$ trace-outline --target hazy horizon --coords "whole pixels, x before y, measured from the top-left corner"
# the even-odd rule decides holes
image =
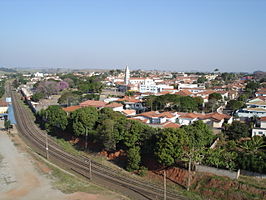
[[[75,1],[51,0],[39,2],[31,0],[20,1],[16,0],[0,0],[0,67],[47,68],[67,68],[82,69],[86,68],[113,69],[122,69],[127,65],[132,69],[178,71],[212,71],[217,67],[220,71],[239,72],[251,72],[259,70],[265,71],[266,65],[266,28],[265,24],[266,18],[266,1],[258,0],[250,0],[192,1],[163,1],[159,0],[151,1],[147,0],[139,1],[91,1],[79,0]]]

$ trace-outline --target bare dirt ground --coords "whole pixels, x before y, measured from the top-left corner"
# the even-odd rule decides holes
[[[24,151],[27,147],[25,145],[17,135],[10,136],[4,131],[0,131],[0,200],[105,200],[118,199],[114,196],[110,195],[109,196],[100,194],[90,194],[83,192],[77,192],[70,194],[65,194],[59,190],[54,188],[52,184],[52,180],[46,176],[51,170],[44,164],[40,162],[33,159],[33,157]]]

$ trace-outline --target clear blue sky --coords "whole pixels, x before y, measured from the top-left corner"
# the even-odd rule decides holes
[[[93,0],[0,0],[0,66],[15,67],[49,67],[98,68],[121,68],[128,64],[131,69],[159,69],[181,71],[197,70],[202,71],[213,71],[216,67],[222,71],[243,71],[266,70],[266,0],[190,0],[160,0]]]

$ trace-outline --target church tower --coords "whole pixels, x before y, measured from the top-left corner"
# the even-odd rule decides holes
[[[126,66],[125,71],[124,83],[127,85],[129,84],[130,74],[130,72],[128,66]]]

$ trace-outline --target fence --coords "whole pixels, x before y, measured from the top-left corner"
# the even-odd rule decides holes
[[[195,169],[198,172],[202,172],[211,173],[215,174],[219,176],[224,176],[228,177],[232,179],[238,179],[238,178],[240,174],[240,170],[239,170],[236,172],[228,170],[220,169],[212,167],[205,166],[201,165],[197,165],[196,164]]]
[[[240,170],[240,174],[242,175],[256,177],[254,178],[259,178],[266,179],[266,174],[262,174],[254,172],[252,172],[244,170]]]

